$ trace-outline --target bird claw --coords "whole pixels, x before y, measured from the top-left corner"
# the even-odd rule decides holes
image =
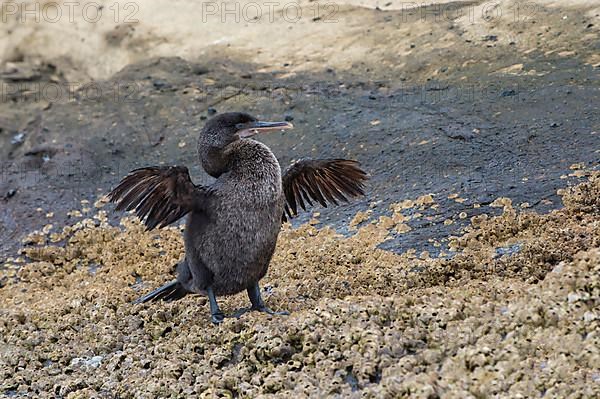
[[[248,307],[246,308],[242,308],[238,310],[232,314],[232,317],[238,318],[238,319],[244,314],[250,311],[252,311],[252,308]]]
[[[223,322],[225,317],[225,316],[223,313],[219,312],[220,313],[215,313],[211,314],[211,320],[213,324],[219,324]]]
[[[261,307],[263,308],[259,308],[255,309],[255,310],[266,313],[272,315],[279,315],[286,316],[290,314],[288,311],[275,311],[265,306]]]
[[[244,314],[251,311],[256,311],[266,313],[272,315],[289,315],[290,313],[286,311],[275,311],[265,306],[260,306],[262,307],[249,307],[240,309],[233,314],[232,316],[238,318],[239,318]]]

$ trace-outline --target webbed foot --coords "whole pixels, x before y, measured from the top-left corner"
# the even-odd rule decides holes
[[[247,289],[247,292],[252,306],[247,308],[243,308],[235,312],[233,316],[238,318],[244,314],[250,311],[257,311],[265,313],[272,315],[289,315],[289,312],[285,311],[275,311],[266,306],[262,299],[259,287],[257,283]]]
[[[289,315],[290,313],[286,311],[275,311],[263,305],[262,307],[255,307],[253,306],[240,309],[234,313],[233,313],[232,317],[240,318],[244,314],[252,311],[256,311],[266,313],[272,315]]]
[[[266,313],[272,315],[284,315],[286,316],[290,314],[288,311],[275,311],[271,309],[266,306],[262,306],[262,307],[251,309],[253,310]]]
[[[216,313],[212,313],[211,316],[211,320],[213,324],[219,324],[223,322],[225,317],[225,316],[222,312],[218,312]]]
[[[207,293],[209,300],[210,309],[211,315],[211,320],[213,324],[219,324],[224,321],[225,315],[221,311],[216,300],[216,297],[211,286],[207,288]]]

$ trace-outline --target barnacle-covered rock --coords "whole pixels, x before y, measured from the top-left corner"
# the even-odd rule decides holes
[[[0,395],[60,396],[69,398],[115,396],[126,398],[143,397],[385,397],[599,397],[600,393],[600,228],[598,174],[591,173],[589,180],[561,192],[566,208],[543,215],[514,209],[509,198],[498,199],[494,204],[504,208],[500,216],[476,215],[463,235],[447,240],[455,255],[437,258],[411,251],[399,255],[377,248],[390,234],[403,232],[418,215],[409,211],[435,206],[430,195],[392,205],[390,215],[368,222],[370,212],[355,217],[356,234],[349,237],[311,224],[283,229],[267,276],[262,283],[268,290],[265,299],[272,308],[290,310],[293,314],[283,318],[248,312],[240,320],[228,318],[218,327],[210,325],[205,298],[192,295],[174,303],[131,304],[132,299],[170,279],[184,250],[179,226],[148,233],[135,218],[124,217],[119,228],[108,226],[105,210],[72,225],[32,233],[21,258],[8,259],[2,271],[0,294]],[[248,303],[242,294],[221,299],[222,309],[228,313]]]

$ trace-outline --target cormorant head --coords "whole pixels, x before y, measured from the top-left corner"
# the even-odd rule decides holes
[[[225,165],[225,161],[222,157],[224,148],[235,141],[253,136],[258,133],[294,128],[292,124],[288,122],[268,122],[260,121],[256,118],[248,114],[239,112],[231,112],[217,115],[209,120],[201,131],[198,143],[198,151],[203,166],[207,173],[216,177],[224,172]]]

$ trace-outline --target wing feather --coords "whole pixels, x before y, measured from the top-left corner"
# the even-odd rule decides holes
[[[157,227],[162,228],[176,221],[191,211],[201,207],[202,197],[208,195],[208,190],[204,187],[194,185],[191,180],[188,169],[184,167],[174,166],[170,167],[147,167],[134,170],[119,183],[109,194],[110,201],[117,203],[116,210],[134,210],[137,216],[145,223],[147,231]]]
[[[306,211],[307,205],[312,206],[314,201],[325,207],[329,202],[336,205],[340,202],[347,202],[349,197],[355,197],[364,195],[364,183],[367,179],[367,174],[359,167],[359,163],[355,161],[342,159],[331,159],[317,160],[305,159],[297,162],[290,167],[283,176],[283,188],[286,201],[283,219],[284,221],[297,215],[299,207]]]

